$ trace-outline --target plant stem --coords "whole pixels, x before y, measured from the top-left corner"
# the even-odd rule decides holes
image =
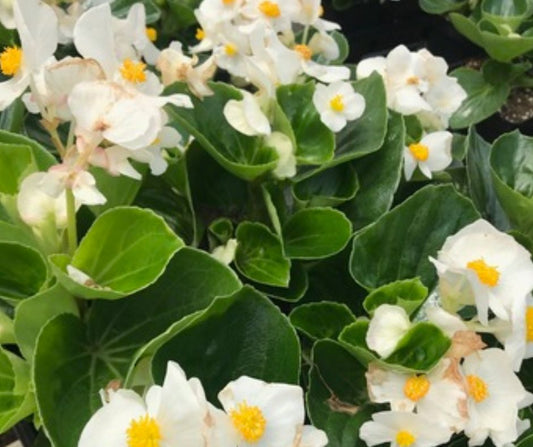
[[[68,245],[69,254],[72,256],[76,250],[77,246],[77,237],[76,214],[75,199],[71,188],[67,188],[66,191],[67,218],[67,223]]]

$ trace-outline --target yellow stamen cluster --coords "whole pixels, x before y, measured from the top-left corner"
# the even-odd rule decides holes
[[[397,433],[396,438],[396,443],[397,443],[399,447],[410,447],[416,440],[415,436],[410,432],[406,430],[402,430]]]
[[[22,62],[23,53],[21,49],[15,46],[7,47],[0,55],[0,69],[4,75],[13,76],[17,74],[21,66]]]
[[[128,58],[124,60],[123,64],[120,69],[120,72],[123,78],[128,81],[134,83],[141,83],[146,81],[146,74],[145,72],[146,64],[139,62],[135,62]]]
[[[238,48],[233,44],[229,43],[224,46],[224,50],[226,54],[227,55],[231,57],[237,54],[238,52]]]
[[[342,95],[338,94],[331,99],[329,104],[331,109],[336,112],[341,112],[344,110],[345,106],[344,104]]]
[[[146,35],[151,42],[155,42],[157,40],[158,34],[156,29],[152,27],[147,27],[145,31],[146,33]]]
[[[162,438],[159,426],[156,420],[147,415],[146,415],[136,420],[132,420],[127,430],[127,439],[128,447],[159,447]]]
[[[293,49],[305,60],[310,60],[312,56],[312,50],[307,45],[303,44],[296,44]]]
[[[533,342],[533,307],[529,306],[526,310],[526,341],[529,342]]]
[[[222,0],[222,3],[225,5],[231,5],[233,4],[235,0]]]
[[[414,158],[418,161],[425,161],[428,159],[429,155],[429,149],[427,146],[420,143],[409,144],[409,150]]]
[[[478,259],[471,261],[467,264],[467,268],[473,270],[477,275],[480,282],[490,287],[495,287],[498,283],[500,275],[496,267],[487,265],[483,259]]]
[[[416,76],[410,76],[406,81],[407,84],[410,85],[418,85],[420,83],[420,79]]]
[[[477,404],[485,400],[489,396],[487,384],[479,377],[475,375],[466,375],[467,387],[467,391],[470,396],[474,399]]]
[[[265,15],[270,18],[278,18],[281,14],[281,12],[278,5],[276,3],[266,0],[268,1],[264,1],[259,4],[259,10]]]
[[[249,406],[244,400],[234,409],[230,413],[230,418],[235,428],[246,442],[253,443],[257,442],[264,434],[266,425],[266,421],[260,409],[256,406]]]
[[[202,40],[205,38],[205,31],[201,28],[197,28],[196,31],[195,37],[196,39],[201,41]]]
[[[414,375],[409,378],[405,383],[403,391],[406,397],[415,402],[419,400],[425,396],[428,392],[430,387],[430,383],[425,375],[420,375],[418,376]]]

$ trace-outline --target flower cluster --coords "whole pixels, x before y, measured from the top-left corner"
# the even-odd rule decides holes
[[[482,445],[489,437],[497,447],[513,442],[530,426],[529,421],[519,419],[519,410],[533,403],[533,394],[527,392],[516,375],[524,358],[532,357],[533,300],[530,293],[533,288],[533,263],[529,253],[510,236],[500,232],[487,222],[480,219],[449,237],[435,259],[431,258],[438,271],[440,304],[428,304],[423,311],[425,319],[437,326],[451,338],[451,347],[437,365],[427,374],[412,374],[389,370],[381,365],[371,364],[366,375],[369,395],[372,401],[390,404],[391,411],[373,414],[373,420],[362,425],[360,436],[369,446],[387,442],[403,447],[420,446],[434,446],[447,442],[453,434],[463,431],[469,439],[469,445]],[[402,307],[384,304],[377,308],[370,323],[366,338],[367,345],[384,359],[396,349],[400,340],[414,324]],[[506,348],[487,348],[479,333],[494,334]],[[467,309],[472,317],[464,320],[460,314]]]
[[[452,134],[444,129],[448,127],[450,118],[466,98],[466,93],[455,78],[447,75],[448,65],[443,58],[433,56],[426,48],[412,53],[404,45],[399,45],[385,57],[375,57],[362,60],[357,67],[357,78],[364,78],[375,72],[379,73],[385,81],[388,107],[404,115],[414,115],[420,122],[425,131],[423,136],[407,146],[404,152],[404,170],[406,179],[410,179],[417,166],[425,177],[432,178],[432,172],[445,169],[451,162]]]
[[[324,432],[304,423],[305,414],[302,389],[298,386],[278,383],[267,383],[244,375],[228,384],[217,394],[223,410],[217,408],[207,401],[201,382],[196,378],[187,379],[185,373],[177,363],[169,361],[163,386],[154,385],[149,388],[144,399],[133,391],[125,389],[102,391],[103,406],[94,414],[85,427],[79,440],[78,447],[86,447],[98,445],[141,447],[183,446],[188,447],[202,446],[243,447],[252,445],[260,447],[272,446],[287,447],[324,447],[328,442]]]

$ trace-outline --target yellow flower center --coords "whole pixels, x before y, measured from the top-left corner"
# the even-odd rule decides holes
[[[397,443],[399,447],[409,447],[414,443],[416,439],[414,435],[410,432],[406,430],[402,430],[397,433],[396,438],[396,443]]]
[[[345,108],[342,95],[338,94],[331,99],[329,104],[330,104],[331,109],[335,111],[336,112],[342,112]]]
[[[130,82],[135,83],[141,83],[146,81],[146,74],[145,72],[146,64],[139,62],[135,62],[128,58],[124,60],[123,64],[120,69],[121,74],[124,79]]]
[[[225,5],[231,5],[233,4],[235,0],[222,0],[222,3]]]
[[[303,44],[298,44],[294,46],[294,51],[295,51],[305,60],[310,60],[312,56],[312,50],[307,45]]]
[[[276,18],[280,16],[281,14],[279,7],[276,3],[269,1],[263,1],[263,2],[259,4],[259,10],[265,15],[271,18]]]
[[[159,447],[162,438],[159,426],[156,420],[147,415],[146,415],[136,420],[132,420],[127,430],[127,439],[128,447]]]
[[[428,392],[430,387],[430,383],[426,376],[422,375],[418,376],[414,375],[409,378],[405,383],[403,391],[406,397],[415,402],[419,400],[425,396]]]
[[[145,31],[146,35],[151,42],[155,42],[157,40],[158,34],[156,29],[152,27],[147,27]]]
[[[420,81],[420,79],[416,76],[410,76],[406,81],[407,84],[410,85],[418,85]]]
[[[490,287],[495,287],[498,283],[500,275],[496,267],[491,266],[487,265],[483,259],[479,259],[471,261],[467,264],[467,268],[474,270],[477,275],[480,282]]]
[[[489,396],[487,384],[479,377],[475,375],[466,375],[467,387],[467,391],[470,396],[478,403],[479,403],[486,399]]]
[[[428,159],[429,155],[429,149],[427,146],[420,143],[416,143],[414,144],[410,144],[409,146],[409,150],[414,158],[418,161],[425,161]]]
[[[15,46],[7,47],[0,55],[0,69],[4,75],[12,76],[16,75],[20,68],[22,61],[23,53],[21,49]]]
[[[229,43],[225,45],[224,50],[226,54],[227,55],[231,57],[232,57],[239,52],[236,46],[230,43]]]
[[[261,439],[265,431],[266,421],[260,409],[256,406],[248,406],[244,400],[234,409],[230,413],[230,418],[234,426],[246,442],[254,443]]]
[[[205,32],[202,28],[198,28],[196,29],[196,33],[195,35],[196,39],[201,41],[202,40],[205,38]]]
[[[526,312],[526,341],[529,342],[533,342],[533,307],[529,306],[528,305]]]

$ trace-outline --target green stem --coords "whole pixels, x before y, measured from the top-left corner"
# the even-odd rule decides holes
[[[302,44],[306,45],[307,43],[309,31],[309,25],[305,26],[302,39]]]
[[[75,199],[71,188],[67,188],[66,191],[67,218],[68,249],[71,256],[75,253],[77,246],[77,237],[76,214]]]

